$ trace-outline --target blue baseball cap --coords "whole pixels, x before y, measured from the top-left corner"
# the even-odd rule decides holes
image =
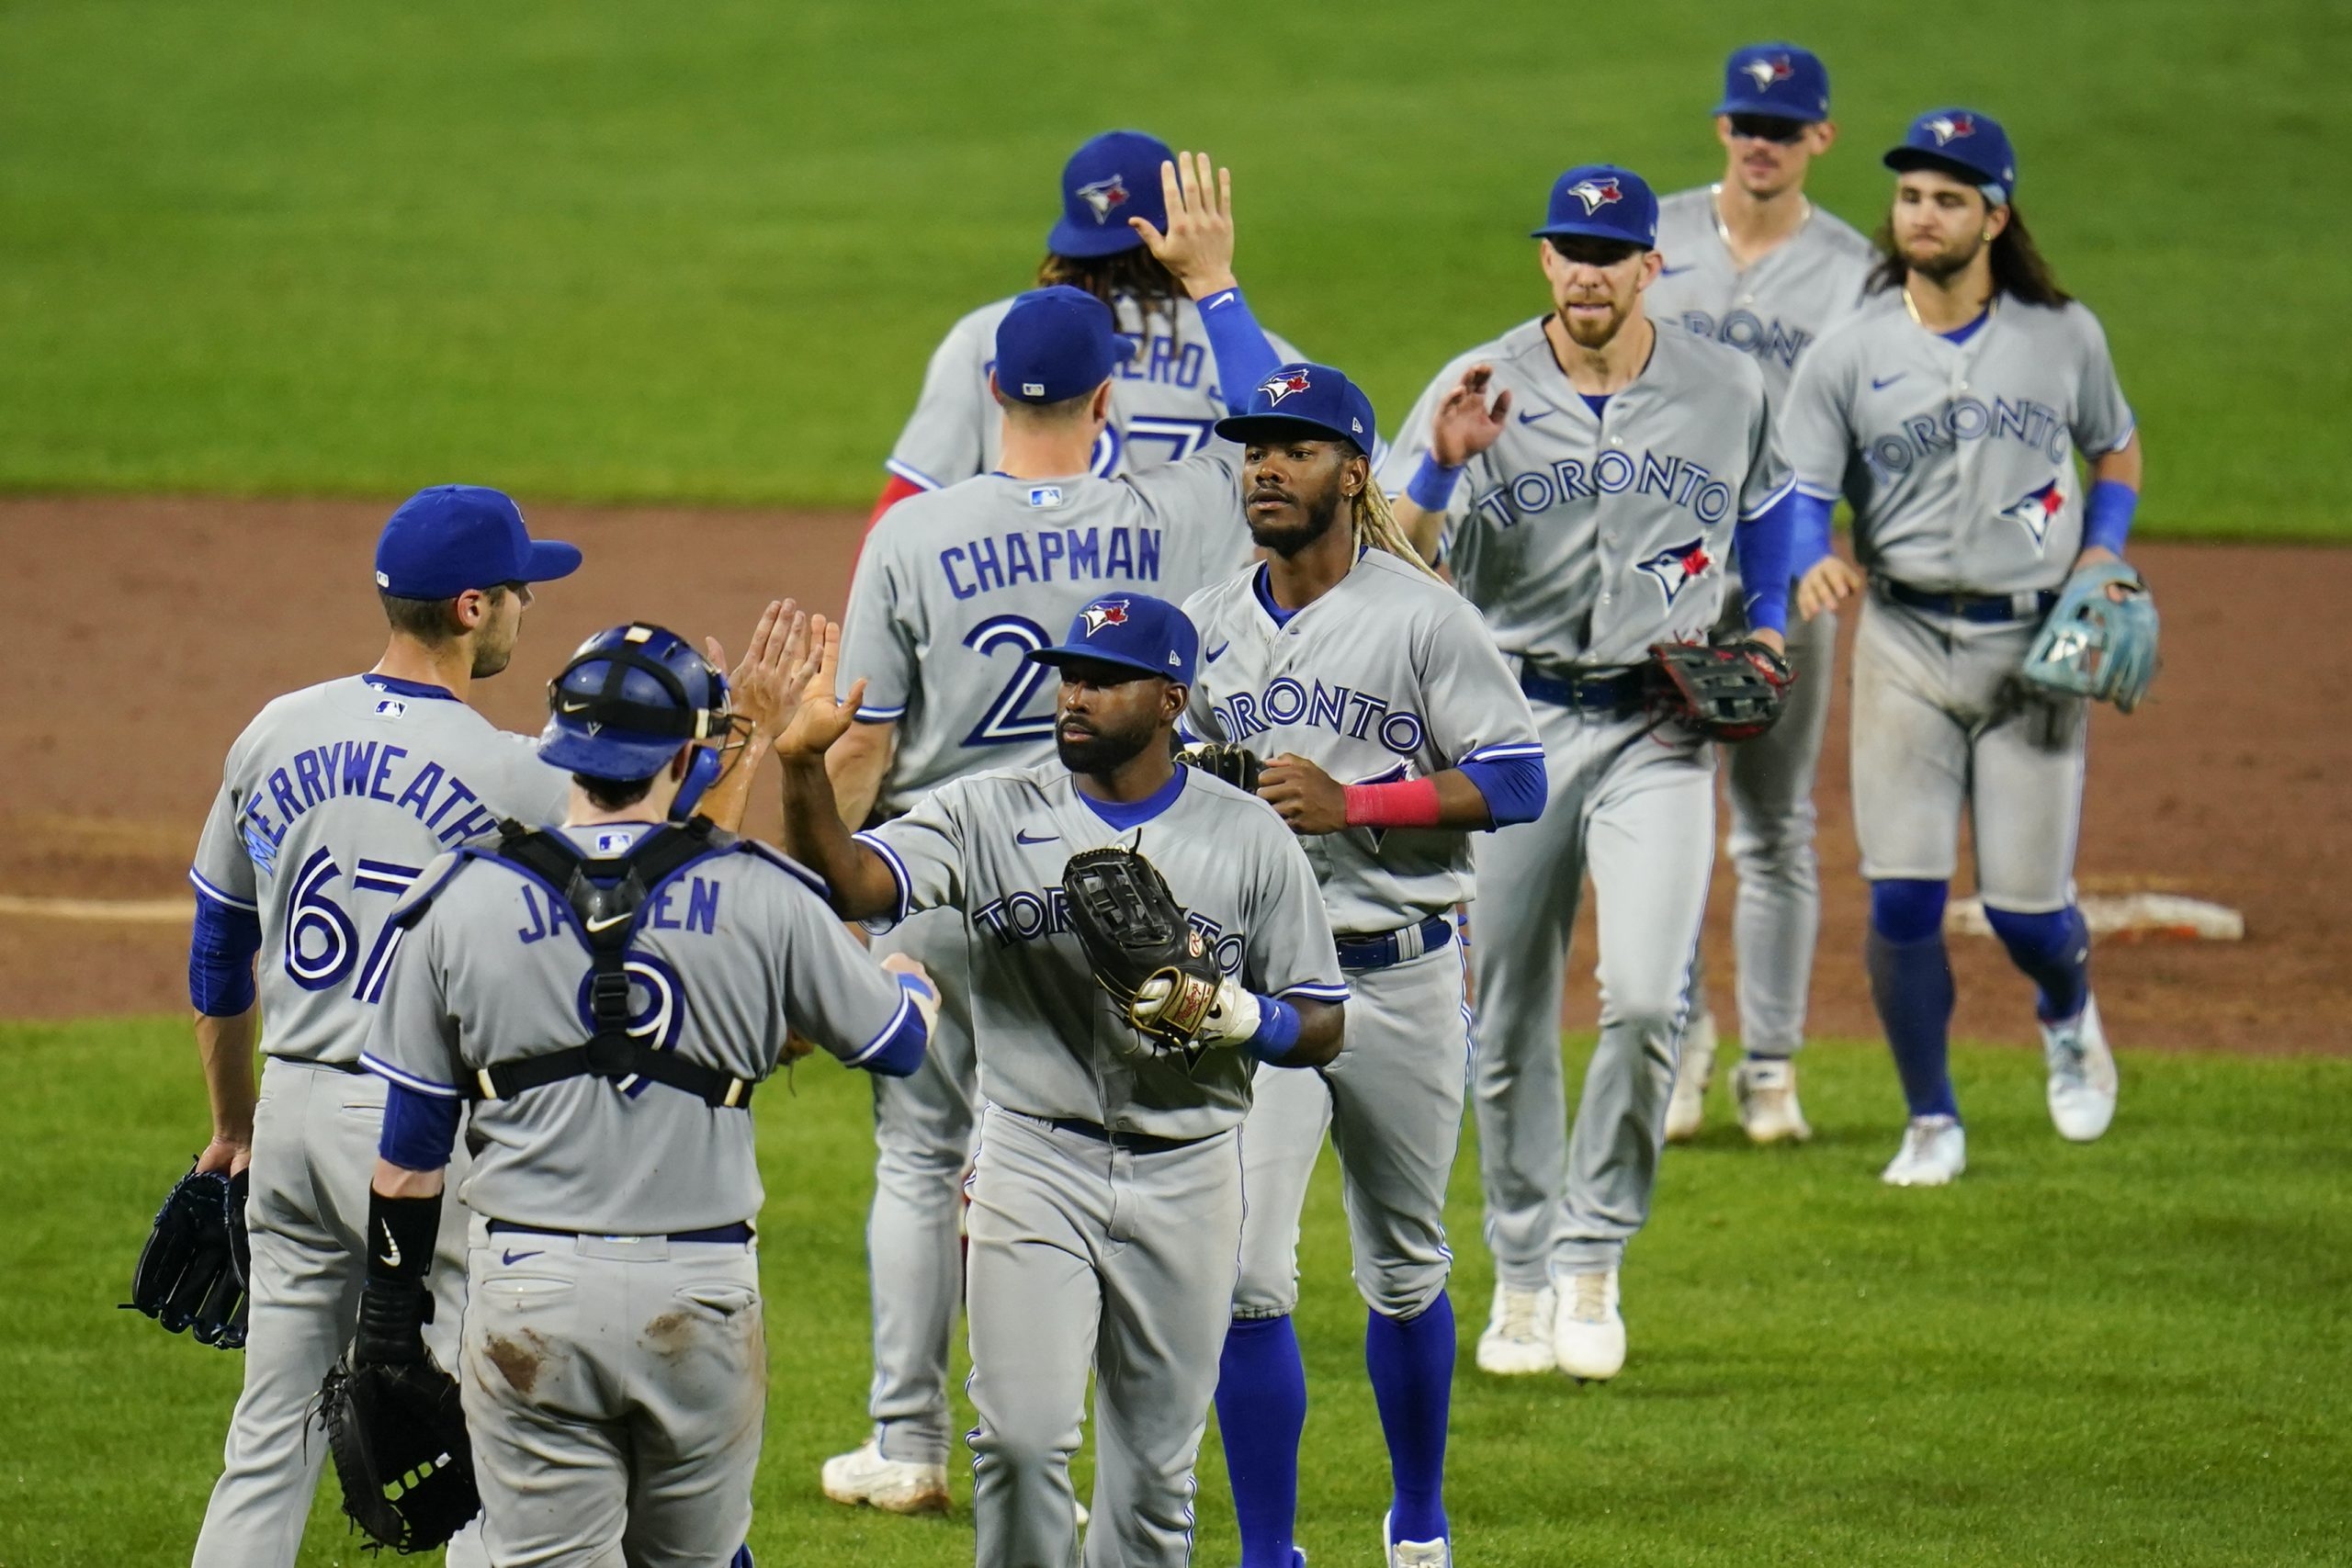
[[[1713,111],[1716,115],[1752,114],[1808,122],[1824,121],[1829,115],[1829,86],[1826,66],[1813,52],[1783,41],[1744,46],[1732,53],[1725,63],[1724,97]]]
[[[1091,392],[1134,354],[1135,341],[1119,333],[1110,307],[1090,293],[1067,284],[1027,291],[1017,297],[997,328],[995,370],[999,390],[1007,397],[1028,403],[1052,403]]]
[[[431,601],[453,598],[468,590],[491,588],[507,582],[537,582],[567,577],[582,564],[582,551],[569,542],[530,539],[519,506],[504,493],[486,487],[449,484],[424,489],[404,502],[383,526],[375,555],[375,583],[380,591],[400,597]]]
[[[1349,441],[1369,455],[1376,440],[1374,414],[1367,395],[1338,368],[1299,361],[1281,367],[1253,389],[1246,413],[1219,420],[1215,430],[1220,437],[1245,444],[1256,439],[1279,440],[1299,435]]]
[[[1164,231],[1167,224],[1160,164],[1173,162],[1173,151],[1158,139],[1138,131],[1122,130],[1099,134],[1080,147],[1065,165],[1062,179],[1064,215],[1048,232],[1048,249],[1057,254],[1077,257],[1101,257],[1139,248],[1144,243],[1126,220],[1141,216]]]
[[[2014,192],[2016,181],[2015,158],[2008,137],[2000,123],[1985,114],[1956,107],[1929,111],[1911,123],[1903,143],[1884,153],[1884,165],[1899,172],[1923,168],[1937,169],[1985,189],[1988,199],[1996,205],[2006,203]]]
[[[1189,686],[1193,680],[1198,646],[1197,629],[1181,609],[1165,600],[1141,594],[1114,594],[1099,597],[1082,608],[1072,621],[1063,644],[1031,651],[1028,660],[1057,667],[1072,660],[1094,660],[1125,667]]]
[[[1654,250],[1658,212],[1657,199],[1645,181],[1633,172],[1610,164],[1573,167],[1559,176],[1551,192],[1545,224],[1531,232],[1536,238],[1587,236],[1633,243]]]

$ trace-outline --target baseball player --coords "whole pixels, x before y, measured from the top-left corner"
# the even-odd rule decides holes
[[[1096,1484],[1083,1561],[1093,1568],[1184,1564],[1191,1554],[1193,1472],[1231,1309],[1242,1221],[1241,1122],[1255,1066],[1322,1066],[1339,1051],[1345,989],[1308,859],[1269,806],[1171,760],[1173,732],[1196,670],[1198,637],[1176,606],[1139,592],[1115,592],[1083,605],[1062,641],[1029,656],[1060,671],[1053,762],[974,773],[942,785],[906,814],[853,840],[841,818],[821,756],[852,725],[863,682],[837,705],[831,658],[775,748],[785,762],[786,842],[823,876],[843,917],[901,919],[925,908],[956,910],[965,943],[982,1109],[979,1151],[970,1180],[968,1309],[978,1561],[993,1568],[1064,1568],[1080,1560],[1067,1460],[1080,1441],[1090,1370],[1095,1380]],[[1197,944],[1224,976],[1196,1050],[1149,1050],[1127,1011],[1095,984],[1064,890],[1067,863],[1099,846],[1134,850],[1163,876]]]
[[[369,1160],[384,1104],[384,1085],[357,1065],[385,981],[393,909],[434,857],[509,818],[552,822],[562,811],[563,777],[467,705],[472,684],[506,668],[535,583],[569,575],[582,558],[572,545],[530,538],[515,503],[494,490],[452,484],[419,491],[390,517],[377,545],[374,577],[391,631],[384,654],[370,671],[311,686],[270,702],[232,746],[190,875],[198,896],[189,985],[215,1130],[198,1168],[234,1172],[250,1163],[251,1316],[243,1383],[194,1556],[198,1568],[250,1568],[294,1562],[325,1450],[304,1436],[323,1375],[353,1334]],[[464,1304],[462,1273],[452,1266],[437,1280],[433,1345],[450,1360]],[[420,1245],[462,1258],[464,1228],[455,1216]],[[453,1562],[482,1561],[471,1531],[451,1545]],[[256,1038],[266,1059],[256,1094],[252,1065]]]
[[[1809,164],[1835,143],[1826,70],[1813,52],[1785,42],[1742,47],[1729,56],[1714,124],[1727,158],[1721,181],[1661,198],[1657,242],[1663,265],[1647,299],[1651,316],[1749,354],[1763,375],[1769,401],[1781,400],[1805,349],[1858,306],[1874,254],[1865,237],[1805,197]],[[1819,912],[1812,790],[1828,710],[1836,640],[1835,615],[1822,615],[1788,628],[1788,659],[1797,676],[1780,720],[1767,735],[1725,749],[1722,761],[1731,808],[1730,850],[1739,877],[1733,931],[1743,1057],[1731,1080],[1739,1123],[1756,1143],[1808,1138],[1792,1057],[1802,1043]],[[1715,1032],[1701,964],[1693,970],[1690,1020],[1685,1027],[1666,1132],[1671,1142],[1698,1133],[1715,1057]],[[1744,630],[1742,600],[1728,579],[1724,637]]]
[[[1385,467],[1400,522],[1425,553],[1443,547],[1464,595],[1481,610],[1532,704],[1547,756],[1549,802],[1540,819],[1477,838],[1473,852],[1483,909],[1472,956],[1477,1018],[1473,1075],[1488,1234],[1499,1277],[1477,1364],[1492,1372],[1611,1377],[1624,1359],[1618,1265],[1647,1213],[1713,852],[1713,749],[1693,734],[1645,720],[1644,667],[1652,644],[1704,639],[1724,605],[1725,560],[1737,542],[1755,661],[1768,664],[1780,645],[1787,581],[1786,474],[1772,449],[1761,373],[1750,356],[1684,332],[1654,328],[1642,299],[1659,270],[1656,199],[1639,175],[1611,165],[1586,165],[1560,175],[1536,238],[1554,310],[1449,364],[1417,402]],[[1565,950],[1586,874],[1599,899],[1600,1032],[1569,1139],[1559,1026]]]
[[[1109,479],[1088,473],[1089,457],[1115,406],[1125,347],[1109,306],[1078,288],[1059,285],[1025,294],[998,314],[991,383],[1001,428],[994,471],[906,501],[876,522],[862,553],[847,607],[842,667],[865,683],[855,726],[828,753],[827,767],[850,827],[901,815],[939,786],[975,773],[1043,761],[1053,752],[1051,670],[1027,660],[1091,598],[1117,588],[1180,599],[1240,568],[1251,547],[1236,488],[1240,449],[1221,440],[1180,461]],[[949,1337],[963,1283],[960,1179],[969,1161],[976,1118],[970,1007],[959,918],[944,909],[916,915],[881,942],[922,962],[944,993],[942,1021],[923,1068],[910,1080],[876,1080],[876,1188],[868,1230],[875,1331],[868,1441],[827,1461],[820,1478],[828,1497],[902,1513],[946,1508]],[[1183,272],[1188,297],[1207,299],[1221,382],[1246,389],[1273,360],[1232,279],[1229,209],[1205,160],[1189,158],[1157,207],[1170,231],[1148,236]]]
[[[752,1221],[763,1201],[749,1101],[791,1030],[869,1072],[906,1075],[921,1061],[933,995],[920,973],[887,974],[832,917],[815,877],[770,851],[731,838],[688,814],[720,766],[705,739],[729,729],[728,686],[717,669],[666,629],[632,624],[592,637],[554,682],[539,757],[571,776],[560,829],[518,830],[434,863],[394,919],[399,955],[363,1062],[390,1085],[369,1204],[356,1362],[415,1362],[452,1142],[468,1101],[476,1156],[458,1196],[488,1224],[471,1254],[460,1381],[488,1549],[497,1562],[743,1563],[767,1381]]]
[[[2112,1119],[2118,1080],[2087,978],[2088,937],[2071,883],[2085,766],[2085,703],[2033,689],[2018,676],[2037,628],[2073,570],[2119,559],[2137,502],[2143,457],[2099,322],[2059,288],[2017,212],[2015,159],[2006,132],[1990,116],[1955,107],[1921,116],[1884,161],[1897,175],[1892,214],[1869,306],[1808,354],[1788,398],[1782,437],[1800,486],[1798,608],[1817,615],[1868,585],[1855,651],[1851,763],[1856,826],[1871,900],[1867,955],[1872,995],[1899,1070],[1912,1119],[1883,1179],[1894,1185],[1942,1185],[1965,1168],[1965,1140],[1945,1062],[1953,986],[1940,932],[1962,809],[1971,813],[1977,883],[1989,919],[2015,964],[2037,985],[2052,1122],[2072,1141],[2096,1140]],[[1860,571],[1827,552],[1828,502],[1856,458],[1865,471],[1855,528]]]
[[[1242,1568],[1291,1568],[1306,1385],[1296,1333],[1298,1215],[1327,1126],[1340,1156],[1358,1287],[1368,1307],[1364,1353],[1391,1457],[1394,1497],[1385,1528],[1391,1567],[1451,1562],[1442,1480],[1455,1337],[1442,1207],[1461,1122],[1469,1043],[1451,908],[1471,896],[1469,831],[1533,819],[1545,803],[1544,751],[1528,703],[1475,609],[1432,574],[1398,531],[1370,471],[1374,409],[1350,379],[1333,367],[1294,362],[1259,385],[1246,415],[1220,423],[1218,434],[1245,445],[1244,499],[1252,537],[1268,558],[1187,602],[1206,652],[1186,711],[1189,733],[1262,761],[1256,788],[1300,837],[1317,874],[1351,992],[1342,1053],[1318,1074],[1261,1071],[1242,1134],[1247,1209],[1233,1324],[1225,1343],[1216,1402],[1242,1537]]]
[[[1071,286],[1099,299],[1114,312],[1116,330],[1131,340],[1129,355],[1114,365],[1109,414],[1094,436],[1083,470],[1105,478],[1143,472],[1209,448],[1216,421],[1230,412],[1221,384],[1248,388],[1218,367],[1198,305],[1147,244],[1134,219],[1163,231],[1170,221],[1160,170],[1176,156],[1162,141],[1137,131],[1110,131],[1089,140],[1068,160],[1062,178],[1063,216],[1049,231],[1036,287]],[[1000,468],[1002,424],[990,386],[999,325],[1014,301],[1008,298],[961,317],[933,354],[915,408],[885,465],[889,477],[874,510],[876,518],[901,499]],[[1301,357],[1289,344],[1275,339],[1273,362]]]

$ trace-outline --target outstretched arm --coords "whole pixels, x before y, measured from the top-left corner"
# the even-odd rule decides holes
[[[1164,234],[1142,217],[1128,221],[1154,254],[1198,304],[1216,365],[1219,388],[1228,413],[1246,413],[1252,389],[1271,375],[1281,361],[1244,300],[1233,271],[1234,237],[1230,169],[1215,169],[1208,154],[1180,152],[1172,164],[1162,163],[1161,174],[1169,227]]]
[[[808,615],[797,611],[796,601],[788,598],[769,603],[754,627],[743,660],[728,676],[738,703],[748,677],[764,658],[778,658],[784,666],[781,679],[787,694],[797,694],[815,668]],[[740,832],[762,757],[775,737],[763,732],[755,717],[748,735],[727,743],[734,757],[720,778],[705,795],[698,811],[726,831]],[[716,638],[706,638],[705,653],[714,668],[726,669],[724,649]],[[770,712],[769,722],[788,722],[788,706],[780,716]]]

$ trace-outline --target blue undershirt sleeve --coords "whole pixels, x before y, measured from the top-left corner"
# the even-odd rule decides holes
[[[1832,501],[1799,491],[1792,494],[1788,503],[1790,510],[1789,547],[1789,578],[1793,582],[1831,552],[1831,532]]]
[[[2138,491],[2120,480],[2103,479],[2095,483],[2086,498],[2082,544],[2086,547],[2103,547],[2120,556],[2127,541],[2139,500]]]
[[[854,1065],[876,1075],[899,1077],[911,1077],[921,1066],[927,1045],[927,1030],[921,1010],[909,1006],[888,1039]],[[923,987],[912,976],[899,975],[897,981],[910,994]]]
[[[1544,760],[1541,755],[1464,761],[1458,770],[1475,784],[1487,803],[1493,828],[1533,821],[1542,814],[1548,795],[1548,777]]]
[[[258,913],[224,903],[198,890],[188,964],[189,995],[194,1010],[209,1017],[235,1018],[249,1010],[256,1001],[254,963],[263,942]]]
[[[1216,293],[1199,301],[1199,310],[1215,357],[1220,392],[1228,413],[1238,416],[1248,412],[1252,391],[1276,369],[1281,362],[1237,287]]]
[[[426,1095],[393,1082],[389,1088],[379,1154],[385,1161],[408,1170],[429,1171],[443,1168],[450,1162],[463,1105],[457,1098]]]
[[[1734,547],[1739,564],[1748,626],[1785,633],[1792,555],[1792,541],[1794,512],[1810,500],[1792,488],[1758,516],[1736,525]],[[1826,505],[1812,501],[1826,513]]]

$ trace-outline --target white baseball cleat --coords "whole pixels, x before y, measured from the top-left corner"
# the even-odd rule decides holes
[[[1781,1141],[1802,1142],[1810,1138],[1812,1131],[1804,1115],[1799,1100],[1793,1062],[1787,1058],[1759,1058],[1744,1059],[1734,1071],[1733,1090],[1739,1122],[1754,1143],[1763,1145]]]
[[[1626,1351],[1625,1329],[1619,1309],[1619,1274],[1616,1269],[1569,1275],[1561,1280],[1554,1337],[1555,1358],[1560,1370],[1581,1381],[1604,1381],[1616,1375],[1623,1368]]]
[[[2094,1142],[2105,1133],[2112,1119],[2118,1097],[2118,1076],[2113,1055],[2105,1037],[2095,999],[2086,998],[2082,1014],[2068,1022],[2041,1025],[2048,1075],[2047,1100],[2051,1119],[2063,1138],[2076,1142]]]
[[[1553,1341],[1555,1295],[1549,1287],[1532,1292],[1515,1290],[1498,1282],[1488,1324],[1478,1340],[1476,1359],[1480,1370],[1498,1375],[1526,1375],[1552,1371],[1555,1365]]]
[[[1712,1081],[1717,1041],[1715,1025],[1710,1011],[1700,1011],[1688,1021],[1681,1037],[1677,1069],[1668,1112],[1665,1135],[1668,1142],[1684,1142],[1698,1134],[1703,1122],[1705,1096]]]
[[[1443,1539],[1427,1541],[1396,1541],[1392,1536],[1390,1516],[1384,1514],[1383,1534],[1386,1568],[1451,1568],[1450,1542]]]
[[[1901,1187],[1945,1186],[1966,1168],[1964,1129],[1955,1117],[1943,1115],[1914,1117],[1907,1125],[1901,1149],[1881,1174],[1885,1184]]]
[[[820,1480],[824,1495],[839,1504],[866,1506],[898,1515],[946,1512],[951,1505],[944,1479],[944,1464],[925,1464],[890,1461],[882,1454],[878,1433],[857,1450],[828,1460],[821,1468]]]

